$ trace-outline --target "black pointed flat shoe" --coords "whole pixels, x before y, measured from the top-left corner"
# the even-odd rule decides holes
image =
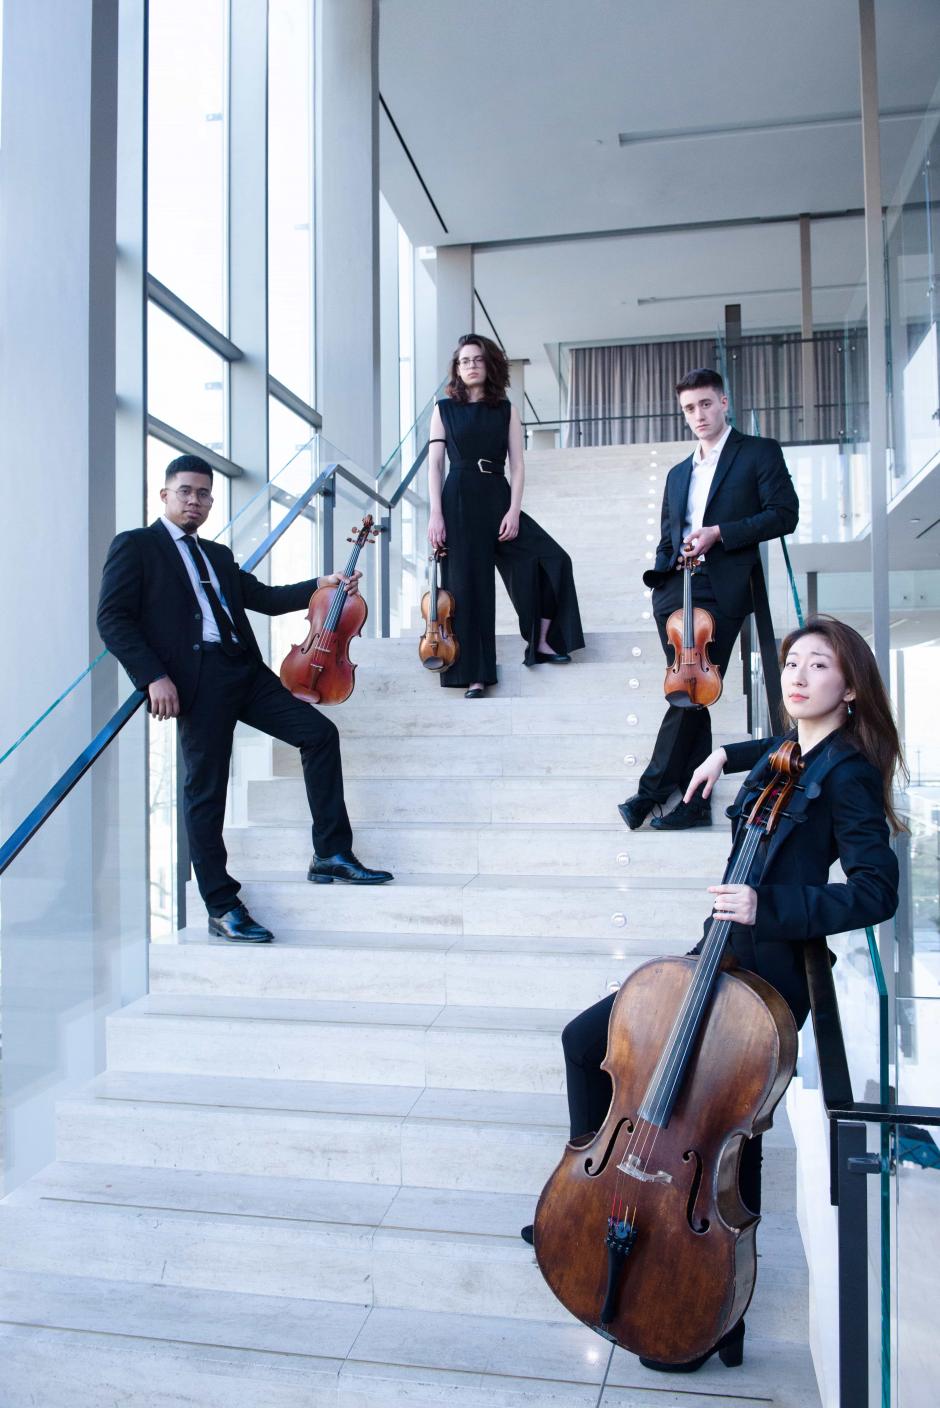
[[[546,663],[560,664],[572,662],[570,654],[564,653],[557,653],[538,651],[535,652],[533,664]]]
[[[530,1224],[523,1227],[520,1231],[520,1235],[523,1241],[531,1246],[534,1245],[534,1225]]]

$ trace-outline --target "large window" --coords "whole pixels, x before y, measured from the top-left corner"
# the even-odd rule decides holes
[[[268,169],[268,320],[270,373],[306,401],[312,403],[314,382],[313,343],[314,266],[313,213],[313,0],[269,0]]]

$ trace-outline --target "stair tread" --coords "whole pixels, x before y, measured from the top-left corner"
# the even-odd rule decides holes
[[[654,941],[639,951],[633,939],[551,935],[537,936],[476,934],[418,933],[409,931],[295,930],[279,928],[274,947],[258,947],[242,954],[250,961],[273,962],[279,949],[396,950],[427,953],[495,953],[511,958],[523,953],[550,956],[608,956],[615,959],[625,953],[646,952],[652,958],[660,950]],[[192,926],[176,932],[176,942],[155,942],[150,949],[162,957],[178,949],[209,948],[230,954],[233,944],[208,934],[205,927]]]
[[[0,1274],[0,1292],[7,1342],[23,1332],[33,1341],[55,1328],[62,1350],[78,1348],[88,1336],[105,1336],[109,1349],[119,1337],[121,1350],[168,1345],[193,1365],[204,1359],[221,1366],[227,1358],[279,1376],[298,1368],[364,1380],[428,1381],[464,1391],[492,1386],[505,1393],[561,1389],[570,1404],[593,1403],[608,1357],[592,1331],[573,1322],[511,1320],[497,1317],[352,1305],[237,1293],[220,1300],[219,1293],[96,1279],[21,1272]],[[734,1375],[736,1403],[817,1404],[807,1347],[753,1335],[748,1338],[744,1365]],[[687,1408],[706,1408],[727,1385],[726,1370],[710,1362],[694,1380],[645,1371],[634,1357],[618,1350],[614,1355],[608,1382],[613,1389],[649,1390],[651,1395],[622,1401],[651,1404],[678,1389]],[[571,1397],[577,1387],[588,1388],[591,1396]]]

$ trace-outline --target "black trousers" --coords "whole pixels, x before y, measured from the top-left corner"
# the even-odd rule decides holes
[[[565,1027],[562,1036],[566,1073],[571,1139],[598,1130],[607,1114],[612,1096],[612,1081],[601,1067],[607,1048],[609,1020],[616,994],[610,994],[578,1015]],[[756,1214],[761,1209],[761,1136],[745,1141],[742,1153],[739,1174],[739,1188],[745,1204]]]
[[[231,659],[218,648],[204,650],[197,693],[191,708],[179,717],[179,735],[185,767],[184,812],[192,863],[199,889],[210,916],[226,914],[236,902],[240,884],[227,873],[227,855],[223,840],[223,824],[234,728],[239,720],[300,749],[305,786],[313,820],[312,832],[314,851],[323,857],[351,849],[352,835],[344,799],[339,737],[336,726],[310,705],[294,698],[269,669],[246,654]]]
[[[713,749],[710,712],[705,708],[678,708],[668,705],[661,723],[651,758],[640,779],[637,794],[665,804],[675,790],[684,793],[694,771]],[[709,609],[715,621],[715,640],[709,648],[709,656],[723,677],[745,618],[725,616],[719,610],[705,573],[693,578],[693,604]],[[681,583],[676,573],[676,583],[655,592],[654,609],[655,618],[668,665],[673,662],[673,650],[668,641],[666,626],[670,613],[682,605]]]

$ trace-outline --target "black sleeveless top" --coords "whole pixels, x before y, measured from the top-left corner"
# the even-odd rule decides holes
[[[438,402],[445,431],[447,455],[451,469],[467,467],[478,469],[480,459],[486,472],[504,473],[508,449],[508,434],[512,404],[507,398],[494,407],[478,402],[462,403],[446,397]]]

